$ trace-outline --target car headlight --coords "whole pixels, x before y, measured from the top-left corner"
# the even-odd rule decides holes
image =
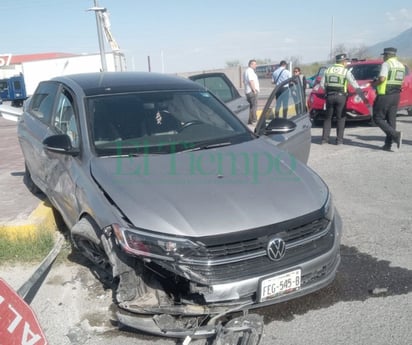
[[[198,251],[201,250],[201,246],[187,239],[183,238],[169,236],[162,234],[156,234],[136,229],[125,228],[117,224],[113,224],[112,227],[117,240],[123,249],[127,252],[134,255],[149,258],[155,258],[170,261],[177,261],[186,257],[195,256]]]

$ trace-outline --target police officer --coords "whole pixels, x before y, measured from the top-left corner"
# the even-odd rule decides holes
[[[325,72],[321,80],[320,85],[325,91],[326,97],[326,112],[323,126],[323,130],[321,144],[329,143],[330,131],[331,131],[332,117],[336,117],[337,123],[337,132],[336,145],[340,145],[343,144],[343,139],[346,119],[346,115],[344,111],[347,97],[347,83],[351,84],[355,89],[358,94],[366,104],[367,100],[353,76],[346,66],[348,60],[347,55],[343,53],[336,55],[336,63],[329,67]]]
[[[392,47],[384,48],[383,57],[384,61],[381,66],[379,77],[372,83],[376,88],[377,97],[374,102],[373,109],[373,118],[377,126],[379,126],[386,135],[385,143],[381,148],[386,151],[391,151],[392,142],[396,142],[398,150],[401,146],[402,142],[402,134],[400,131],[396,131],[396,116],[400,99],[400,94],[403,80],[405,76],[405,66],[400,62],[398,60],[396,56],[397,49]]]

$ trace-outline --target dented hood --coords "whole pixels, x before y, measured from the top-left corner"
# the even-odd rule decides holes
[[[280,222],[307,214],[322,207],[327,197],[327,187],[319,177],[309,168],[298,161],[293,157],[260,139],[239,144],[213,149],[161,155],[144,155],[136,157],[96,157],[91,162],[91,173],[95,180],[132,224],[138,228],[171,234],[198,237],[224,234]]]

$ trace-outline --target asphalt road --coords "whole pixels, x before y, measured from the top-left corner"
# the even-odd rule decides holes
[[[411,166],[412,158],[412,117],[400,116],[397,124],[404,133],[404,141],[400,152],[386,152],[379,149],[383,142],[383,134],[378,128],[360,124],[348,125],[345,134],[346,141],[344,146],[320,145],[321,128],[315,126],[312,131],[313,138],[309,164],[328,184],[334,197],[335,203],[343,219],[344,229],[341,249],[342,261],[335,281],[328,287],[316,293],[285,303],[257,310],[264,317],[265,325],[262,345],[332,345],[370,345],[410,345],[412,341],[412,182]],[[94,278],[86,264],[76,255],[70,254],[67,262],[54,265],[40,288],[31,305],[37,314],[51,345],[113,345],[124,344],[135,345],[182,344],[176,340],[155,337],[118,329],[112,314],[112,293]],[[23,276],[33,268],[29,267],[0,268],[0,275],[17,285],[16,276]]]

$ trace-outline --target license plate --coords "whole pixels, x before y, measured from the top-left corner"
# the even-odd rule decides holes
[[[301,281],[301,269],[296,269],[298,270],[291,271],[284,274],[268,278],[261,281],[260,288],[260,302],[261,302],[277,297],[281,295],[287,294],[300,289]]]

